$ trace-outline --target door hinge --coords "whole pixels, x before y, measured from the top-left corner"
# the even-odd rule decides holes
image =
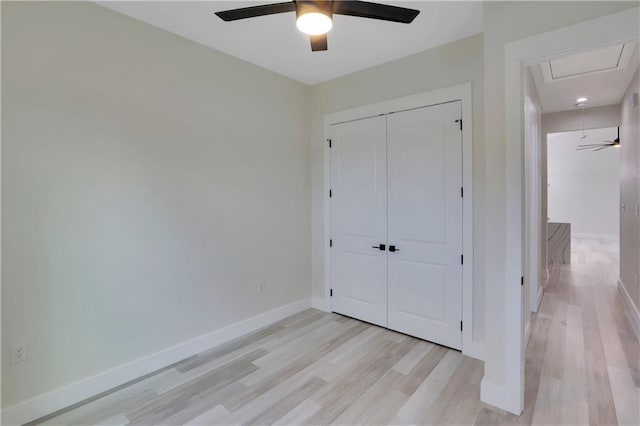
[[[333,295],[333,289],[330,289],[330,297],[334,296]]]
[[[329,148],[332,148],[332,139],[327,139],[327,140],[329,144]]]
[[[463,120],[461,119],[457,119],[459,120],[455,120],[455,123],[459,123],[459,127],[462,132],[463,128]]]
[[[460,190],[461,198],[465,197],[464,196],[463,187],[461,187]]]
[[[460,257],[461,259],[461,264],[464,264],[464,258],[462,253]]]
[[[463,321],[460,321],[460,331],[463,332]]]
[[[521,280],[521,286],[524,286],[524,278],[522,275]]]
[[[329,244],[331,248],[332,246],[332,239],[330,239],[330,244]]]
[[[329,192],[329,196],[331,199],[332,195],[332,191],[330,188]]]

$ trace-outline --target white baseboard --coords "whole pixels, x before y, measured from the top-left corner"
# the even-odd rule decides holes
[[[543,269],[541,272],[541,276],[542,280],[544,280],[546,285],[546,281],[548,281],[549,277],[549,269]]]
[[[327,312],[331,312],[330,305],[330,304],[327,298],[317,297],[312,297],[311,300],[311,306],[316,309]]]
[[[538,289],[536,303],[536,308],[535,312],[539,312],[538,311],[542,302],[543,297],[544,293],[544,286],[540,285],[539,284]]]
[[[311,307],[311,302],[309,298],[305,298],[252,317],[147,356],[87,378],[37,396],[31,399],[3,409],[0,415],[2,425],[18,425],[34,420],[145,375],[216,346],[266,326]]]
[[[572,238],[596,239],[609,240],[614,241],[618,241],[619,239],[619,235],[601,234],[577,233],[573,233]]]
[[[530,317],[528,322],[526,322],[524,333],[524,343],[525,349],[527,346],[529,341],[531,329],[531,313],[528,313]]]
[[[493,406],[504,410],[516,415],[521,415],[519,396],[518,392],[513,392],[508,390],[507,387],[490,382],[483,378],[481,382],[481,401]]]
[[[630,322],[635,333],[637,338],[640,339],[640,313],[638,309],[633,302],[624,285],[622,281],[619,278],[618,283],[618,290],[620,294],[623,301],[624,310]]]

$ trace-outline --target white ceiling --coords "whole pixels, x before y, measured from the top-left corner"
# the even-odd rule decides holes
[[[283,0],[272,1],[206,1],[200,2],[132,1],[98,1],[100,5],[158,27],[307,84],[315,84],[480,33],[483,29],[482,2],[467,2],[379,1],[383,3],[418,9],[422,11],[410,25],[338,15],[334,17],[334,25],[328,36],[328,52],[311,52],[308,37],[297,30],[295,23],[295,13],[287,13],[231,22],[224,22],[213,14],[218,11],[261,4],[276,3]]]
[[[532,73],[544,113],[571,110],[576,108],[576,99],[580,97],[588,97],[587,107],[593,107],[619,104],[639,64],[639,56],[637,43],[628,43],[624,45],[612,46],[548,61],[538,65],[531,66]]]

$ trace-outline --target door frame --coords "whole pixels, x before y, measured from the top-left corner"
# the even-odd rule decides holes
[[[524,214],[525,205],[529,205],[535,196],[529,189],[528,181],[539,177],[540,170],[525,175],[524,165],[529,159],[524,143],[523,72],[526,66],[561,57],[594,49],[637,40],[640,35],[638,18],[640,9],[636,7],[580,23],[505,44],[505,107],[506,155],[505,159],[506,175],[506,220],[505,281],[501,284],[505,295],[504,306],[491,306],[491,300],[487,300],[487,312],[496,309],[505,312],[504,329],[494,331],[504,335],[501,356],[485,361],[495,363],[489,369],[503,371],[504,383],[493,383],[485,376],[481,385],[481,400],[519,415],[524,407],[524,374],[525,356],[522,292],[520,281],[525,271],[525,262],[529,261],[525,254],[528,242],[525,236],[525,230],[528,224]]]
[[[530,264],[525,276],[529,286],[529,306],[525,307],[525,316],[538,311],[543,296],[544,288],[541,282],[541,256],[542,240],[541,235],[542,222],[541,207],[542,203],[541,192],[541,145],[542,123],[540,119],[541,115],[530,98],[524,97],[524,132],[528,132],[530,136],[524,136],[527,161],[524,166],[525,172],[525,179],[526,191],[530,194],[530,198],[525,200],[526,205],[525,210],[527,217],[526,221],[528,225],[527,232],[528,245],[525,250],[525,256],[530,259]],[[535,135],[531,135],[531,119],[532,111],[535,116]],[[525,346],[530,334],[528,327],[525,331]],[[529,326],[530,322],[524,322]]]
[[[482,342],[473,339],[474,326],[473,321],[474,267],[473,208],[473,148],[472,89],[471,82],[461,84],[418,94],[385,101],[325,115],[324,120],[324,203],[324,290],[325,302],[318,307],[327,311],[331,311],[330,291],[331,287],[331,257],[330,253],[331,223],[329,191],[331,180],[331,175],[329,139],[331,134],[331,125],[354,120],[457,101],[461,101],[462,115],[462,165],[464,196],[463,201],[463,241],[462,246],[464,257],[462,280],[462,320],[465,325],[462,332],[462,354],[484,361],[484,346]]]

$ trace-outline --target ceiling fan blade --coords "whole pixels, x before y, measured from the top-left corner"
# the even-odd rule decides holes
[[[402,23],[411,23],[420,12],[419,10],[368,2],[362,1],[352,1],[347,0],[343,1],[334,1],[333,6],[333,13],[337,14],[375,19],[383,20]]]
[[[588,150],[594,150],[598,148],[607,147],[607,146],[598,145],[598,146],[580,147],[575,149],[575,151]]]
[[[237,20],[268,15],[291,12],[296,10],[296,4],[292,1],[288,2],[254,6],[217,12],[215,14],[223,20],[228,22]]]
[[[598,144],[583,144],[577,146],[579,147],[597,147],[605,145],[605,144],[600,143]]]
[[[312,51],[324,51],[328,50],[327,35],[328,34],[323,34],[321,35],[311,35],[310,37],[311,47]]]
[[[594,150],[594,152],[597,151],[599,151],[609,147],[610,146],[612,145],[607,145],[605,146],[604,146],[600,148]]]

